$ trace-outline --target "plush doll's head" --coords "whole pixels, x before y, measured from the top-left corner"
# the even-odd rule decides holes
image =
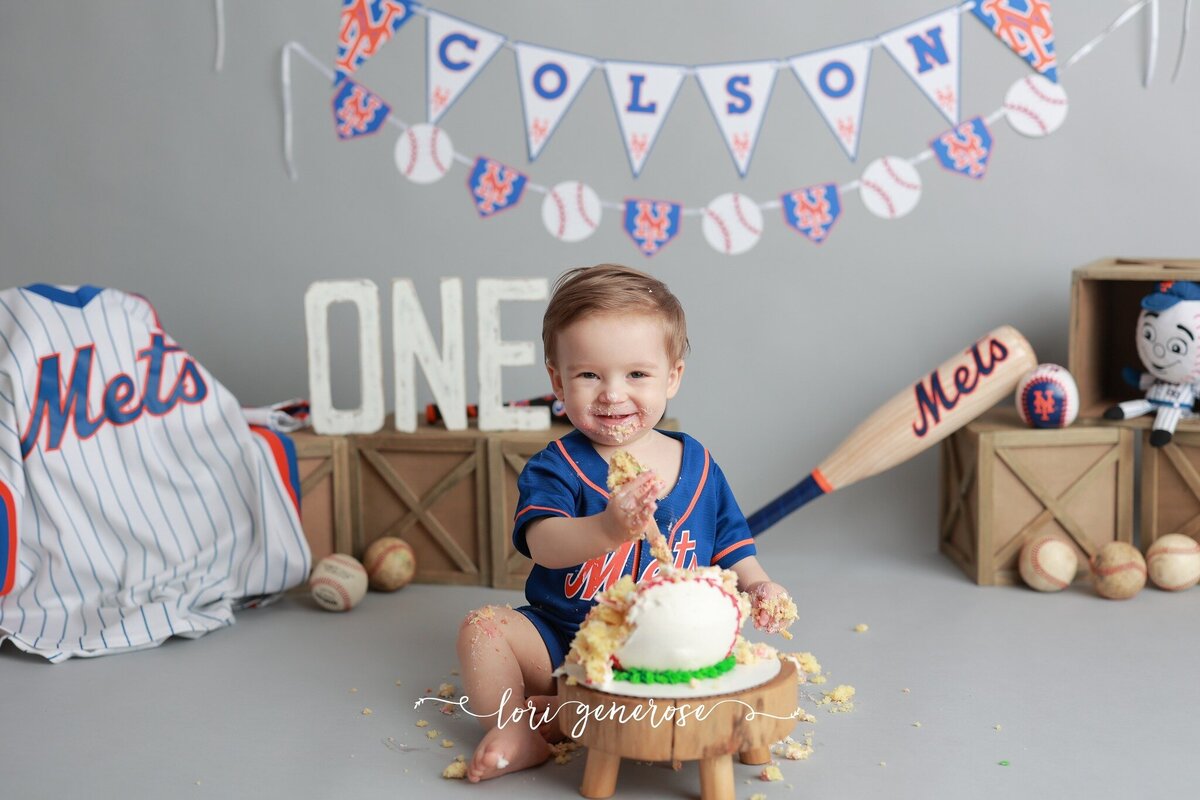
[[[1139,357],[1146,368],[1157,380],[1179,384],[1200,382],[1200,285],[1185,281],[1173,281],[1160,283],[1157,291],[1143,298],[1137,333],[1137,346]]]

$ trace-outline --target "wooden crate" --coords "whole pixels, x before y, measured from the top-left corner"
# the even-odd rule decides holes
[[[1073,545],[1080,559],[1080,576],[1087,574],[1087,563],[1100,546],[1113,540],[1133,543],[1134,431],[1120,426],[1073,426],[1062,430],[1032,429],[1023,426],[1012,407],[991,411],[942,442],[940,449],[939,549],[980,585],[1019,584],[1017,561],[1021,544],[1037,535],[1052,534]]]
[[[1149,446],[1149,431],[1143,433],[1141,476],[1141,514],[1140,543],[1144,551],[1159,537],[1171,533],[1182,533],[1200,541],[1200,433],[1177,431],[1169,444],[1160,448]]]
[[[290,435],[296,447],[297,465],[301,488],[301,518],[303,529],[313,555],[313,563],[334,552],[353,553],[353,539],[351,517],[349,461],[349,445],[345,437],[319,435],[309,431],[300,431]]]
[[[354,513],[355,553],[360,556],[369,544],[382,536],[398,536],[412,546],[416,562],[415,582],[482,585],[490,584],[490,550],[488,544],[487,474],[486,439],[475,429],[458,432],[432,426],[420,426],[414,434],[392,431],[389,426],[377,434],[353,436],[354,457],[351,461],[351,473],[355,491]]]
[[[1121,401],[1135,399],[1143,394],[1128,384],[1121,377],[1124,366],[1143,370],[1136,349],[1136,326],[1141,298],[1153,291],[1159,282],[1171,280],[1200,281],[1200,260],[1174,259],[1123,259],[1102,260],[1075,270],[1072,279],[1068,367],[1078,385],[1080,396],[1080,420],[1100,419],[1105,409]],[[1130,428],[1148,429],[1154,415],[1146,416],[1116,423]],[[1180,422],[1180,430],[1200,430],[1200,421]]]

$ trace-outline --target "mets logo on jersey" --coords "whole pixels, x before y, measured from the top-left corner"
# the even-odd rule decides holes
[[[89,394],[95,351],[94,343],[76,348],[69,378],[64,382],[60,353],[55,353],[40,360],[35,394],[27,427],[20,440],[22,457],[26,459],[37,445],[42,431],[46,431],[45,452],[55,451],[60,447],[69,425],[73,425],[77,439],[86,440],[107,423],[120,426],[136,422],[144,413],[162,417],[181,404],[199,404],[208,396],[207,385],[194,360],[185,355],[170,386],[164,390],[165,356],[171,353],[185,353],[181,347],[167,343],[163,333],[152,333],[150,345],[137,353],[137,360],[145,364],[145,379],[139,391],[137,380],[124,372],[109,378],[97,402],[90,402]],[[94,418],[91,414],[92,407],[100,411]]]
[[[381,98],[350,79],[345,79],[335,97],[332,104],[337,136],[344,140],[374,133],[380,128],[390,112],[390,108]]]
[[[524,175],[501,163],[485,157],[479,157],[476,162],[468,180],[468,187],[471,192],[473,201],[481,217],[488,217],[500,211],[513,207],[520,199],[527,180]]]
[[[574,572],[568,574],[564,579],[563,592],[565,597],[592,601],[598,593],[612,587],[623,575],[638,542],[630,540],[613,551],[585,562]],[[672,543],[671,548],[674,555],[674,566],[681,569],[691,569],[697,567],[696,541],[690,537],[690,530],[683,530]],[[660,572],[659,561],[653,557],[636,579],[638,583]]]
[[[808,187],[784,193],[781,197],[783,211],[786,222],[812,242],[819,244],[825,241],[832,227],[840,215],[840,197],[836,184],[828,183]]]
[[[343,0],[340,25],[335,75],[335,85],[360,66],[390,39],[391,35],[412,17],[410,0]]]
[[[648,257],[653,255],[678,235],[680,226],[681,206],[676,203],[646,199],[627,199],[625,203],[624,229],[637,245],[643,254]]]
[[[1049,1],[1044,0],[976,0],[971,12],[1014,52],[1051,81],[1057,82],[1057,76],[1054,35]]]
[[[981,117],[975,117],[931,141],[930,145],[940,164],[948,170],[973,178],[980,179],[985,175],[992,146],[992,135]]]

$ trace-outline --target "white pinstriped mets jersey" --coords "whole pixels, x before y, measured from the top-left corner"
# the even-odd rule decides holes
[[[90,286],[64,288],[40,284],[0,292],[0,642],[10,639],[19,649],[57,661],[155,646],[173,635],[191,638],[233,623],[235,609],[303,582],[309,574],[311,555],[300,526],[294,451],[288,438],[246,425],[236,399],[162,330],[152,306],[139,296]]]

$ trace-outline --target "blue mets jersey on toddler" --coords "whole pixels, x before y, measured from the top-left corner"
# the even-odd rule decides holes
[[[659,500],[655,518],[674,555],[674,565],[686,568],[715,565],[726,569],[756,552],[748,525],[723,474],[705,447],[693,438],[680,432],[660,431],[682,443],[683,453],[680,478],[665,498]],[[560,666],[578,627],[594,603],[597,594],[615,584],[622,575],[633,575],[639,581],[658,573],[658,563],[642,538],[580,565],[553,569],[535,563],[526,582],[527,606],[516,609],[532,621],[546,643],[554,668]],[[530,558],[525,535],[528,524],[551,515],[573,518],[598,514],[606,508],[609,496],[606,486],[608,465],[582,433],[575,431],[553,442],[530,459],[518,479],[519,496],[513,534],[515,549]]]

